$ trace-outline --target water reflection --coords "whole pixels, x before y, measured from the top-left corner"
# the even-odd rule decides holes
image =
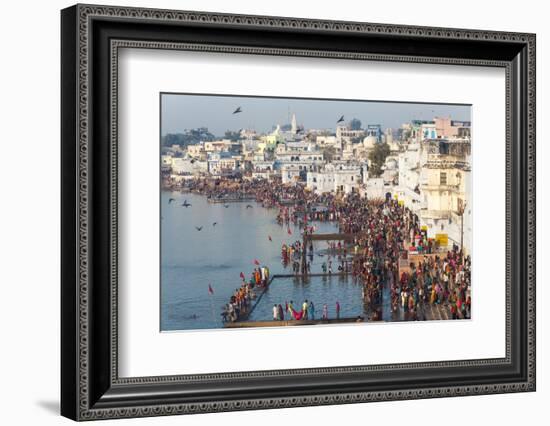
[[[284,268],[281,262],[281,246],[300,239],[300,231],[297,226],[290,225],[292,235],[288,235],[286,226],[282,227],[276,223],[277,209],[266,209],[255,203],[212,204],[204,196],[192,194],[162,191],[161,199],[161,330],[205,329],[222,327],[221,312],[223,306],[241,282],[240,273],[248,277],[255,266],[254,259],[269,267],[271,275],[291,273],[291,268]],[[322,305],[327,302],[330,313],[338,298],[342,316],[347,312],[354,315],[361,312],[361,287],[349,279],[312,277],[306,283],[290,278],[277,279],[253,312],[251,319],[272,319],[271,310],[273,303],[283,303],[287,299],[302,302],[306,297],[318,305],[317,312],[321,313]],[[321,264],[327,260],[325,242],[314,242],[314,255],[311,259],[311,273],[321,273]],[[318,233],[331,233],[337,230],[333,223],[316,223]],[[215,293],[210,294],[208,290],[209,283]],[[350,300],[356,300],[354,308]],[[187,208],[181,204],[191,204]]]

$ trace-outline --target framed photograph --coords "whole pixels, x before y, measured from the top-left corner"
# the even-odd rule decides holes
[[[535,387],[535,35],[502,32],[115,7],[77,5],[61,11],[62,47],[62,343],[61,412],[73,420],[85,420],[532,391]]]

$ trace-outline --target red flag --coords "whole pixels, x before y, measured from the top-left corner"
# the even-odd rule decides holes
[[[269,241],[272,241],[272,237],[269,235],[268,237]]]
[[[242,280],[245,280],[245,276],[243,272],[240,272],[240,276]]]
[[[292,232],[290,228],[289,227],[287,231],[289,235],[292,235]]]
[[[208,285],[208,291],[210,295],[213,295],[214,293],[214,291],[211,285],[209,283]]]
[[[260,265],[260,262],[256,259],[254,259],[254,264],[258,266]]]

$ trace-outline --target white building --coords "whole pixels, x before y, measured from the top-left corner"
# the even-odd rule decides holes
[[[315,153],[319,154],[320,152],[316,144],[312,142],[302,141],[287,141],[289,142],[282,143],[277,146],[275,150],[275,155],[285,155],[293,153],[304,153],[302,154],[311,153]]]
[[[187,153],[188,157],[205,159],[206,157],[206,151],[203,143],[198,143],[200,144],[188,145],[187,148]]]
[[[294,184],[302,180],[302,176],[305,176],[307,172],[303,170],[301,166],[293,164],[284,164],[281,169],[281,176],[283,184]]]
[[[413,143],[406,146],[406,150],[398,154],[398,185],[394,187],[392,191],[394,195],[400,201],[409,209],[416,212],[423,207],[422,198],[420,192],[420,187],[423,177],[422,175],[423,165],[426,161],[427,157],[423,151],[420,143]]]
[[[262,158],[254,159],[251,162],[252,170],[256,172],[263,171],[273,171],[274,169],[274,161],[270,161],[264,160],[262,155]]]
[[[234,153],[240,153],[242,150],[242,146],[241,142],[234,142],[228,139],[222,139],[224,140],[212,141],[204,142],[204,149],[207,153],[222,152],[228,152],[230,151]]]
[[[241,161],[241,156],[233,156],[228,152],[215,152],[208,155],[208,171],[211,175],[218,176],[224,173],[230,173],[236,171],[240,169]]]
[[[424,166],[426,178],[419,188],[424,201],[424,208],[420,210],[419,215],[422,224],[427,227],[429,237],[435,237],[439,234],[446,234],[450,242],[460,246],[462,239],[465,252],[469,255],[472,241],[471,191],[470,142],[466,140],[458,140],[450,141],[444,140],[438,151],[429,153],[427,162]]]
[[[250,157],[252,157],[257,150],[258,152],[261,141],[258,139],[249,139],[241,141],[241,150],[243,155]]]
[[[341,141],[337,139],[337,137],[333,135],[317,135],[315,140],[318,147],[321,148],[332,146],[338,149],[341,149],[342,145],[341,146]]]
[[[275,169],[280,170],[287,165],[293,165],[300,166],[300,169],[305,170],[314,171],[318,167],[324,164],[323,154],[314,143],[308,142],[289,142],[278,145],[275,151]]]
[[[278,172],[275,172],[271,170],[253,170],[251,173],[251,177],[252,179],[265,180],[271,180],[276,177],[278,176]]]
[[[307,182],[306,187],[311,190],[317,193],[334,192],[350,193],[357,191],[362,182],[362,167],[358,165],[333,164],[331,163],[324,166],[321,170],[307,173]]]
[[[188,158],[172,158],[171,164],[171,168],[172,174],[177,175],[185,175],[194,176],[208,172],[208,165],[206,161],[196,160]]]
[[[350,141],[344,143],[344,147],[342,151],[341,156],[342,160],[349,161],[368,161],[368,156],[370,149],[366,147],[363,143],[353,143]]]
[[[336,137],[338,141],[342,143],[346,142],[350,142],[355,139],[360,140],[365,136],[365,131],[361,129],[357,130],[351,130],[346,126],[337,126],[336,131]]]

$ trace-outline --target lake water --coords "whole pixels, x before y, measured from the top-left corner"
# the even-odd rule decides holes
[[[208,203],[206,197],[200,195],[163,191],[161,197],[161,325],[162,331],[218,328],[223,326],[221,319],[221,310],[241,282],[240,273],[243,272],[248,279],[254,267],[254,259],[269,267],[271,274],[291,274],[291,265],[285,269],[281,261],[281,246],[301,239],[300,230],[291,224],[292,235],[288,235],[287,228],[276,224],[277,209],[267,209],[254,202],[229,203],[227,209],[222,203],[216,204]],[[274,280],[252,313],[250,320],[271,320],[273,305],[293,300],[296,307],[306,299],[315,302],[316,317],[321,317],[323,304],[327,303],[330,317],[335,317],[336,300],[341,304],[341,317],[356,316],[363,313],[361,287],[351,278],[331,277],[310,277],[307,283],[295,278],[278,278]],[[337,232],[336,224],[315,222],[317,233],[330,233]],[[320,273],[322,263],[328,259],[317,255],[313,256],[311,273]],[[314,249],[316,253],[326,249],[327,242],[314,242]],[[213,296],[208,293],[209,283],[214,291]],[[182,207],[185,199],[191,207]],[[338,266],[333,260],[333,271]],[[176,200],[169,204],[170,197]],[[203,227],[199,232],[195,227]]]

